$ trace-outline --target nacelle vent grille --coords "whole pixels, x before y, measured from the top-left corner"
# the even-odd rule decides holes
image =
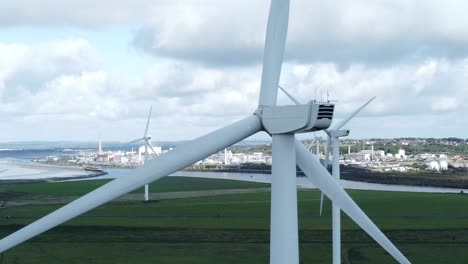
[[[318,120],[323,119],[330,119],[330,121],[333,117],[334,107],[335,106],[331,104],[329,105],[321,104],[323,105],[319,105],[318,116],[317,118]]]

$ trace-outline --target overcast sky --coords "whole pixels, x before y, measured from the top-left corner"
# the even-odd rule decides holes
[[[103,140],[126,141],[142,135],[150,106],[154,108],[150,131],[155,141],[191,139],[235,121],[254,112],[258,100],[265,33],[269,2],[265,0],[218,1],[212,0],[99,0],[41,0],[0,1],[0,141],[49,140],[96,140],[100,134]],[[359,1],[319,0],[292,0],[287,46],[280,83],[303,102],[320,97],[320,90],[329,91],[330,99],[337,100],[335,115],[337,119],[343,118],[374,95],[377,99],[348,125],[352,138],[391,137],[467,137],[468,63],[468,1],[397,0]],[[278,104],[291,104],[284,95],[279,94]]]

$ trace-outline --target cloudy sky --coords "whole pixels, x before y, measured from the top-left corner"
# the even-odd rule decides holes
[[[265,32],[269,1],[263,0],[218,1],[212,0],[103,0],[99,1],[89,0],[18,0],[0,2],[0,141],[49,140],[96,140],[100,134],[103,139],[125,141],[142,135],[149,108],[153,105],[153,115],[150,132],[155,140],[180,140],[193,138],[249,115],[255,110],[258,99]],[[422,137],[467,137],[468,61],[468,4],[463,1],[400,0],[352,1],[326,0],[292,0],[286,54],[280,83],[303,102],[321,97],[321,91],[328,91],[331,100],[338,100],[335,115],[340,120],[374,95],[378,97],[363,113],[349,124],[352,138],[417,136]],[[285,95],[279,94],[278,104],[290,104]]]

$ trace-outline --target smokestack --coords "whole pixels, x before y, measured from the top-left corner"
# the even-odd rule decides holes
[[[224,165],[227,165],[227,150],[225,147],[224,152]]]
[[[100,138],[99,137],[98,150],[98,155],[101,155],[102,153],[102,143]]]
[[[351,154],[351,145],[348,145],[348,154]]]

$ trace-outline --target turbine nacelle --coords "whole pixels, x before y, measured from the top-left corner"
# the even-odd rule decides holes
[[[269,134],[302,133],[313,132],[326,129],[331,125],[333,115],[334,105],[329,103],[319,103],[312,101],[306,104],[279,106],[264,107],[262,114],[262,125]]]

